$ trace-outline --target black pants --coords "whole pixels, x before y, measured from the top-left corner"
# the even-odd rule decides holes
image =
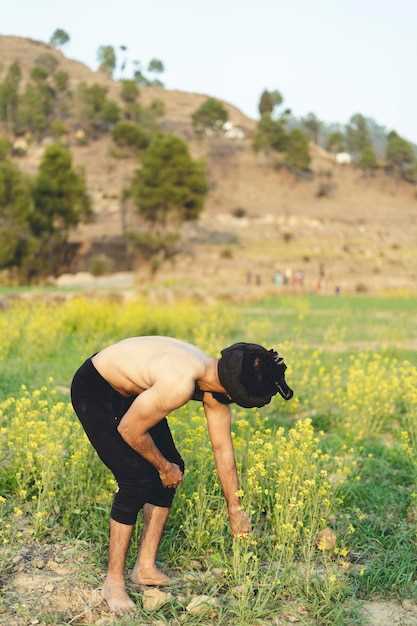
[[[103,463],[111,470],[118,484],[118,490],[114,498],[111,513],[112,519],[121,523],[132,525],[136,522],[138,512],[145,502],[164,507],[170,507],[175,493],[175,488],[164,487],[154,466],[150,463],[125,442],[117,430],[118,423],[137,396],[123,397],[99,374],[89,357],[74,374],[71,386],[71,399],[73,407],[89,439]],[[148,431],[161,453],[170,461],[176,463],[184,472],[184,462],[176,448],[166,418],[165,418]]]

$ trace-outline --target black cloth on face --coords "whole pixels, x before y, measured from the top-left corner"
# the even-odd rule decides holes
[[[238,342],[226,348],[221,351],[221,357],[218,363],[218,373],[220,382],[234,402],[245,408],[261,407],[269,403],[274,395],[279,392],[284,399],[288,400],[293,396],[293,392],[288,386],[285,380],[285,372],[286,366],[283,360],[276,351],[267,349],[260,345],[244,342]],[[257,394],[248,390],[242,380],[242,375],[244,367],[244,362],[249,354],[251,359],[257,355],[272,359],[271,368],[277,378],[272,386],[268,386],[264,392]]]

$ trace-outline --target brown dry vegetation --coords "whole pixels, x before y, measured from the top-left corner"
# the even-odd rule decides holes
[[[288,268],[305,271],[307,287],[316,287],[321,263],[325,274],[322,288],[331,292],[337,284],[346,289],[414,288],[417,281],[417,199],[415,186],[389,178],[381,171],[371,177],[366,177],[353,167],[335,165],[332,155],[315,146],[311,146],[313,178],[299,180],[285,170],[278,169],[272,158],[256,155],[251,148],[255,121],[242,114],[236,107],[226,104],[231,121],[245,129],[246,139],[207,138],[199,141],[192,136],[191,114],[205,99],[205,95],[145,87],[141,92],[141,103],[148,104],[156,97],[164,102],[166,109],[162,127],[186,138],[193,154],[206,160],[209,174],[210,192],[200,221],[183,229],[183,254],[178,257],[174,266],[167,265],[160,273],[160,279],[171,285],[193,285],[197,281],[205,287],[239,286],[244,290],[248,271],[260,275],[263,286],[271,286],[274,270]],[[93,241],[120,235],[119,196],[138,163],[132,158],[118,159],[111,155],[112,142],[109,136],[79,147],[70,135],[68,139],[77,164],[85,168],[97,218],[95,223],[80,228],[72,237],[82,243],[81,251],[86,254]],[[70,74],[72,89],[81,81],[106,85],[112,97],[118,98],[119,86],[102,73],[92,71],[81,63],[71,60],[45,44],[18,37],[0,37],[0,55],[3,67],[17,59],[26,75],[37,56],[47,50],[56,56],[62,69]],[[18,160],[21,168],[30,173],[35,171],[44,149],[43,145],[32,144],[27,156]],[[235,209],[244,209],[244,218],[233,217]],[[129,220],[134,225],[135,217],[131,209]],[[326,194],[320,198],[319,190],[324,187]]]

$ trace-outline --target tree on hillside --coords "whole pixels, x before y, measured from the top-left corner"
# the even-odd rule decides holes
[[[165,68],[163,63],[160,59],[154,58],[149,62],[148,67],[148,72],[153,73],[162,74],[165,70]]]
[[[387,136],[386,157],[386,163],[387,169],[395,175],[404,179],[410,182],[416,182],[417,174],[417,160],[412,145],[395,131],[391,131]]]
[[[85,130],[93,134],[97,134],[109,131],[120,119],[120,109],[117,103],[113,100],[107,97],[107,88],[95,83],[88,85],[82,82],[78,90],[78,97],[80,101],[79,119]]]
[[[53,74],[56,70],[59,64],[57,58],[51,53],[47,52],[42,54],[35,58],[34,64],[34,68],[41,68],[47,72],[47,75]]]
[[[32,68],[30,76],[31,80],[27,83],[24,91],[21,95],[19,99],[18,113],[15,125],[15,131],[19,133],[30,131],[39,139],[44,135],[55,113],[55,90],[48,80],[48,71],[42,67],[36,65]]]
[[[124,113],[125,119],[142,127],[149,135],[160,131],[160,119],[164,114],[165,110],[164,103],[156,98],[146,107],[137,102],[132,102],[126,103]]]
[[[315,144],[319,144],[320,137],[320,133],[322,124],[318,117],[312,112],[310,112],[301,120],[304,127]]]
[[[343,152],[346,150],[346,140],[345,136],[342,132],[338,131],[334,131],[328,135],[326,144],[326,148],[328,151],[336,153]]]
[[[157,58],[152,58],[145,69],[142,63],[139,59],[133,61],[134,70],[133,77],[138,84],[142,86],[152,86],[164,88],[164,85],[157,76],[161,75],[165,70],[163,62]],[[152,75],[150,77],[146,74]]]
[[[52,82],[55,94],[55,99],[54,114],[58,121],[67,118],[73,106],[73,94],[70,88],[69,76],[67,72],[58,69],[52,76]]]
[[[0,268],[2,269],[19,266],[30,248],[32,238],[29,226],[29,220],[32,210],[32,198],[29,180],[21,174],[17,167],[5,158],[0,163]]]
[[[10,154],[12,146],[12,145],[9,140],[4,137],[0,136],[0,161],[7,159]]]
[[[169,224],[178,224],[184,221],[197,219],[203,207],[204,201],[208,188],[205,171],[202,163],[192,158],[184,141],[174,135],[166,134],[156,136],[145,153],[141,167],[136,171],[131,188],[131,196],[141,216],[149,223],[155,226],[165,227]]]
[[[58,48],[63,46],[70,41],[70,37],[68,33],[64,30],[60,28],[57,28],[52,35],[49,42],[51,46]]]
[[[282,152],[286,149],[288,137],[286,129],[286,118],[273,119],[269,114],[264,114],[259,121],[257,127],[253,143],[253,147],[256,152],[263,152],[268,153],[272,151]]]
[[[258,105],[258,109],[261,116],[267,114],[272,114],[273,108],[274,108],[271,95],[269,91],[268,90],[264,90],[261,95],[260,100]]]
[[[309,143],[307,136],[299,129],[293,129],[288,135],[285,150],[285,158],[284,162],[289,168],[297,173],[308,171],[310,166]]]
[[[358,158],[364,149],[371,144],[368,126],[365,118],[361,113],[357,113],[352,116],[346,129],[346,139],[349,152],[350,152]]]
[[[364,173],[371,174],[377,167],[377,161],[376,154],[370,142],[369,144],[363,147],[358,160],[358,166],[362,169]]]
[[[160,59],[154,58],[149,62],[147,70],[153,77],[150,82],[150,85],[153,86],[163,88],[164,86],[163,82],[158,78],[165,70],[163,62]]]
[[[136,101],[139,95],[139,89],[135,80],[129,79],[125,79],[121,81],[121,85],[120,96],[125,103],[131,103]]]
[[[195,134],[201,135],[208,131],[211,132],[217,132],[221,131],[226,121],[228,121],[229,117],[227,110],[221,102],[214,98],[208,98],[192,115],[192,123]]]
[[[66,72],[61,70],[56,72],[53,76],[53,80],[55,87],[58,92],[68,92],[69,88],[69,74]]]
[[[15,62],[7,69],[5,78],[0,84],[0,121],[4,122],[9,130],[14,130],[18,114],[19,96],[19,90],[22,77],[21,69],[19,63]]]
[[[264,90],[261,95],[258,107],[260,115],[262,116],[266,114],[268,115],[272,115],[277,107],[278,108],[282,104],[284,100],[282,94],[277,90],[272,91]]]
[[[31,229],[35,236],[42,238],[56,236],[62,241],[66,241],[70,229],[78,225],[81,221],[85,221],[90,218],[92,214],[90,198],[87,191],[84,175],[74,169],[69,149],[60,144],[52,144],[46,150],[42,158],[33,188],[34,209],[30,219]]]
[[[278,152],[282,152],[286,149],[288,137],[287,129],[288,117],[291,114],[289,109],[278,111],[284,101],[282,94],[278,90],[272,91],[264,90],[261,96],[260,101],[258,106],[261,116],[258,123],[253,143],[253,149],[257,152],[261,151],[268,154],[272,151]]]
[[[139,60],[134,60],[133,63],[134,68],[133,77],[137,84],[143,86],[149,86],[150,82],[148,78],[147,78],[145,74],[145,70],[143,69],[142,64]]]
[[[58,63],[52,53],[43,53],[36,58],[22,89],[21,84],[22,76],[20,66],[15,63],[8,68],[5,78],[0,84],[0,121],[4,121],[9,131],[19,134],[30,132],[39,140],[44,136],[54,119],[64,119],[68,114],[71,96],[68,86],[68,75],[64,72],[57,71]]]
[[[7,158],[0,160],[0,268],[16,268],[25,280],[30,280],[39,275],[46,275],[57,271],[68,253],[68,237],[70,230],[80,222],[89,219],[91,215],[91,203],[86,187],[84,177],[73,168],[71,155],[68,149],[59,144],[51,144],[44,153],[37,175],[33,181],[24,176]]]
[[[100,46],[97,52],[97,57],[99,64],[99,69],[105,72],[109,77],[113,77],[113,74],[116,67],[117,61],[116,53],[114,47],[110,45],[104,45]]]
[[[120,45],[119,48],[121,50],[122,54],[122,58],[120,64],[120,75],[123,76],[125,70],[128,63],[128,47],[125,45]]]
[[[121,147],[126,147],[138,151],[146,149],[150,142],[150,134],[147,132],[137,124],[129,121],[119,121],[114,127],[112,131],[112,137],[115,144]]]

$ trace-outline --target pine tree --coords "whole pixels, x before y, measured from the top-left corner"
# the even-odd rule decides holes
[[[32,237],[29,225],[29,221],[33,206],[30,183],[28,179],[22,174],[16,166],[7,159],[2,159],[0,163],[0,268],[6,268],[20,265],[27,252]]]
[[[73,166],[71,153],[68,148],[60,144],[52,144],[46,150],[41,161],[38,173],[35,179],[33,191],[34,203],[34,210],[31,217],[31,227],[34,234],[39,237],[57,234],[66,238],[70,229],[91,216],[91,201],[87,191],[86,184],[83,174],[76,171]]]
[[[138,211],[146,221],[156,226],[166,227],[169,221],[177,224],[184,221],[197,219],[203,207],[205,197],[208,190],[208,186],[203,164],[190,156],[187,145],[178,137],[169,134],[156,136],[145,153],[141,167],[136,171],[131,188],[131,195],[137,207]]]
[[[214,98],[208,98],[192,115],[192,123],[194,131],[198,134],[202,134],[206,131],[219,132],[228,120],[229,117],[226,109],[222,103]]]

